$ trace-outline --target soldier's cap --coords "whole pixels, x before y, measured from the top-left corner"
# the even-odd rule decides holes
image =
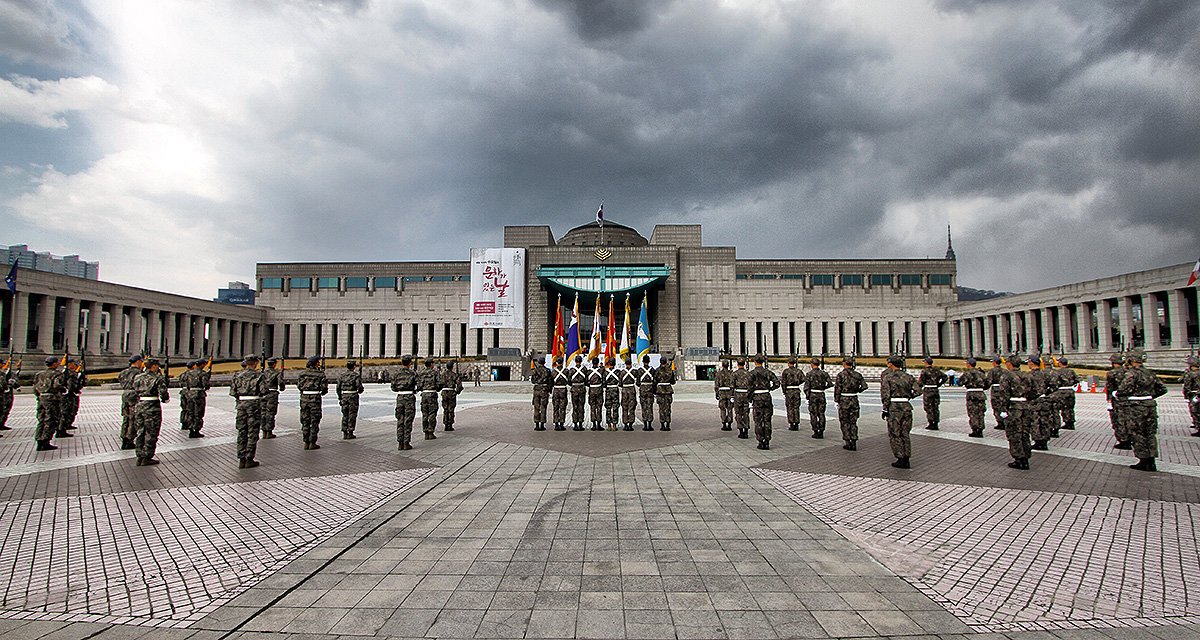
[[[927,355],[923,358],[923,361],[927,364],[931,364],[933,363],[933,359],[931,356]]]
[[[1031,354],[1028,361],[1030,365],[1040,366],[1041,362],[1041,357],[1037,354]]]
[[[575,358],[575,362],[579,363],[583,361],[583,359],[582,355],[576,355]]]
[[[821,360],[819,358],[815,357],[811,359],[811,364],[814,365],[819,365],[821,364]]]
[[[1018,367],[1024,364],[1024,360],[1021,356],[1017,354],[1013,354],[1008,358],[1008,362],[1014,366],[1014,367]]]
[[[738,358],[737,363],[739,367],[744,367],[746,364],[746,359],[744,358]]]
[[[405,365],[411,364],[413,360],[413,356],[406,354],[401,357],[401,363]]]
[[[759,355],[754,358],[756,364],[763,364],[766,362],[766,358],[761,355]]]
[[[311,356],[306,359],[306,366],[312,367],[320,363],[321,358],[318,356]]]
[[[1069,361],[1067,357],[1063,356],[1064,357],[1060,357],[1056,360],[1058,360],[1059,364],[1064,366],[1069,364]]]
[[[50,364],[54,364],[60,362],[60,358],[56,356],[50,355],[52,356],[46,356],[45,360],[45,364],[49,365]]]
[[[133,364],[142,360],[143,356],[139,354],[136,354],[129,357],[129,363]]]
[[[788,364],[790,365],[794,365],[798,363],[798,359],[794,357],[790,357],[788,360]]]
[[[977,360],[973,357],[969,357],[964,361],[969,365],[974,366],[977,364]]]
[[[1123,354],[1119,353],[1115,353],[1111,355],[1109,359],[1111,363],[1116,364],[1120,364],[1124,362],[1124,358]]]
[[[555,356],[553,360],[553,361],[557,363],[561,363],[563,361],[563,357],[561,356]]]
[[[606,364],[611,367],[611,366],[615,366],[616,360],[616,359],[611,357],[607,359]]]
[[[267,358],[266,363],[270,365],[275,364],[280,360],[276,357],[271,357]]]
[[[850,356],[846,356],[842,360],[843,363],[852,367],[856,365],[856,361],[854,357]]]
[[[645,363],[649,363],[650,361],[650,356],[645,354],[642,358],[642,362]]]
[[[349,369],[354,369],[356,366],[356,362],[352,360],[346,362],[346,368]]]
[[[1000,364],[1003,362],[1003,358],[1004,357],[999,354],[997,354],[993,356],[992,361],[994,364]]]
[[[592,358],[591,359],[591,363],[594,365],[598,364],[600,360],[598,357],[594,357]]]
[[[893,355],[888,357],[887,362],[892,365],[899,367],[903,366],[905,362],[905,358],[900,355]]]
[[[160,365],[159,359],[154,358],[146,358],[145,361],[146,366],[156,366]]]
[[[722,361],[722,367],[725,368],[730,368],[732,364],[731,360],[727,359],[723,360]]]
[[[431,368],[434,367],[435,363],[432,359],[428,358],[424,359],[424,363],[427,368]]]
[[[1140,348],[1135,348],[1129,352],[1127,359],[1132,362],[1144,363],[1147,358],[1145,351]]]

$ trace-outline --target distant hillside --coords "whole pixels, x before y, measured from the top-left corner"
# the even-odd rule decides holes
[[[963,286],[958,286],[958,299],[960,302],[984,300],[1002,297],[1012,295],[1011,292],[998,292],[990,290],[981,290]]]

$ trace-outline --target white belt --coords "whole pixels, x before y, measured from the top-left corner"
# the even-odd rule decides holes
[[[857,392],[853,392],[855,393],[841,393],[840,395],[843,397],[856,397],[860,394]]]
[[[1130,396],[1132,397],[1125,398],[1125,400],[1138,401],[1153,400],[1153,396]]]
[[[138,399],[140,401],[160,401],[160,398],[157,396],[139,396]]]
[[[893,398],[889,401],[894,402],[909,403],[911,399],[909,398]]]
[[[756,395],[757,394],[769,394],[772,392],[769,390],[755,390]]]
[[[239,396],[238,395],[237,400],[256,400],[260,399],[260,396]]]
[[[1025,402],[1027,398],[1021,397],[1011,397],[1008,401],[1015,402]]]
[[[823,394],[827,393],[827,389],[810,389],[809,393],[818,393]]]
[[[799,385],[795,385],[797,386],[785,386],[784,389],[800,389],[803,387]]]
[[[319,395],[323,392],[317,391],[301,391],[302,396],[303,395]]]
[[[927,388],[925,389],[932,388],[937,388],[941,385],[923,385],[923,388]]]
[[[745,393],[749,392],[749,389],[735,389],[735,392],[741,393]]]
[[[1073,390],[1076,388],[1073,386],[1061,386],[1057,388],[1060,390]]]
[[[674,383],[664,382],[662,383],[656,383],[660,386],[669,386],[673,384]]]
[[[718,387],[717,391],[724,390],[730,390],[733,388],[729,387]]]
[[[973,388],[969,388],[966,390],[968,393],[972,392],[976,392],[983,393],[987,390],[983,389]]]
[[[416,392],[412,391],[404,391],[402,390],[397,392],[398,395],[412,395]]]
[[[604,386],[603,384],[591,384],[593,385],[588,385],[589,388],[600,388]]]
[[[623,388],[635,388],[636,386],[635,384],[631,383],[627,384],[621,384],[620,386]]]

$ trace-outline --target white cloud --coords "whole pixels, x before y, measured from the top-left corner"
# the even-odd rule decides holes
[[[16,75],[8,80],[0,79],[0,120],[47,128],[67,128],[66,113],[85,111],[113,104],[119,94],[118,88],[95,76],[75,77],[46,81]]]

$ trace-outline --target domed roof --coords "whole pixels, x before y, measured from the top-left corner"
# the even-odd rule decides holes
[[[603,226],[603,233],[601,233],[601,227],[598,221],[594,221],[575,227],[564,234],[558,241],[558,245],[577,246],[643,246],[648,245],[649,241],[632,228],[624,225],[606,220]]]

